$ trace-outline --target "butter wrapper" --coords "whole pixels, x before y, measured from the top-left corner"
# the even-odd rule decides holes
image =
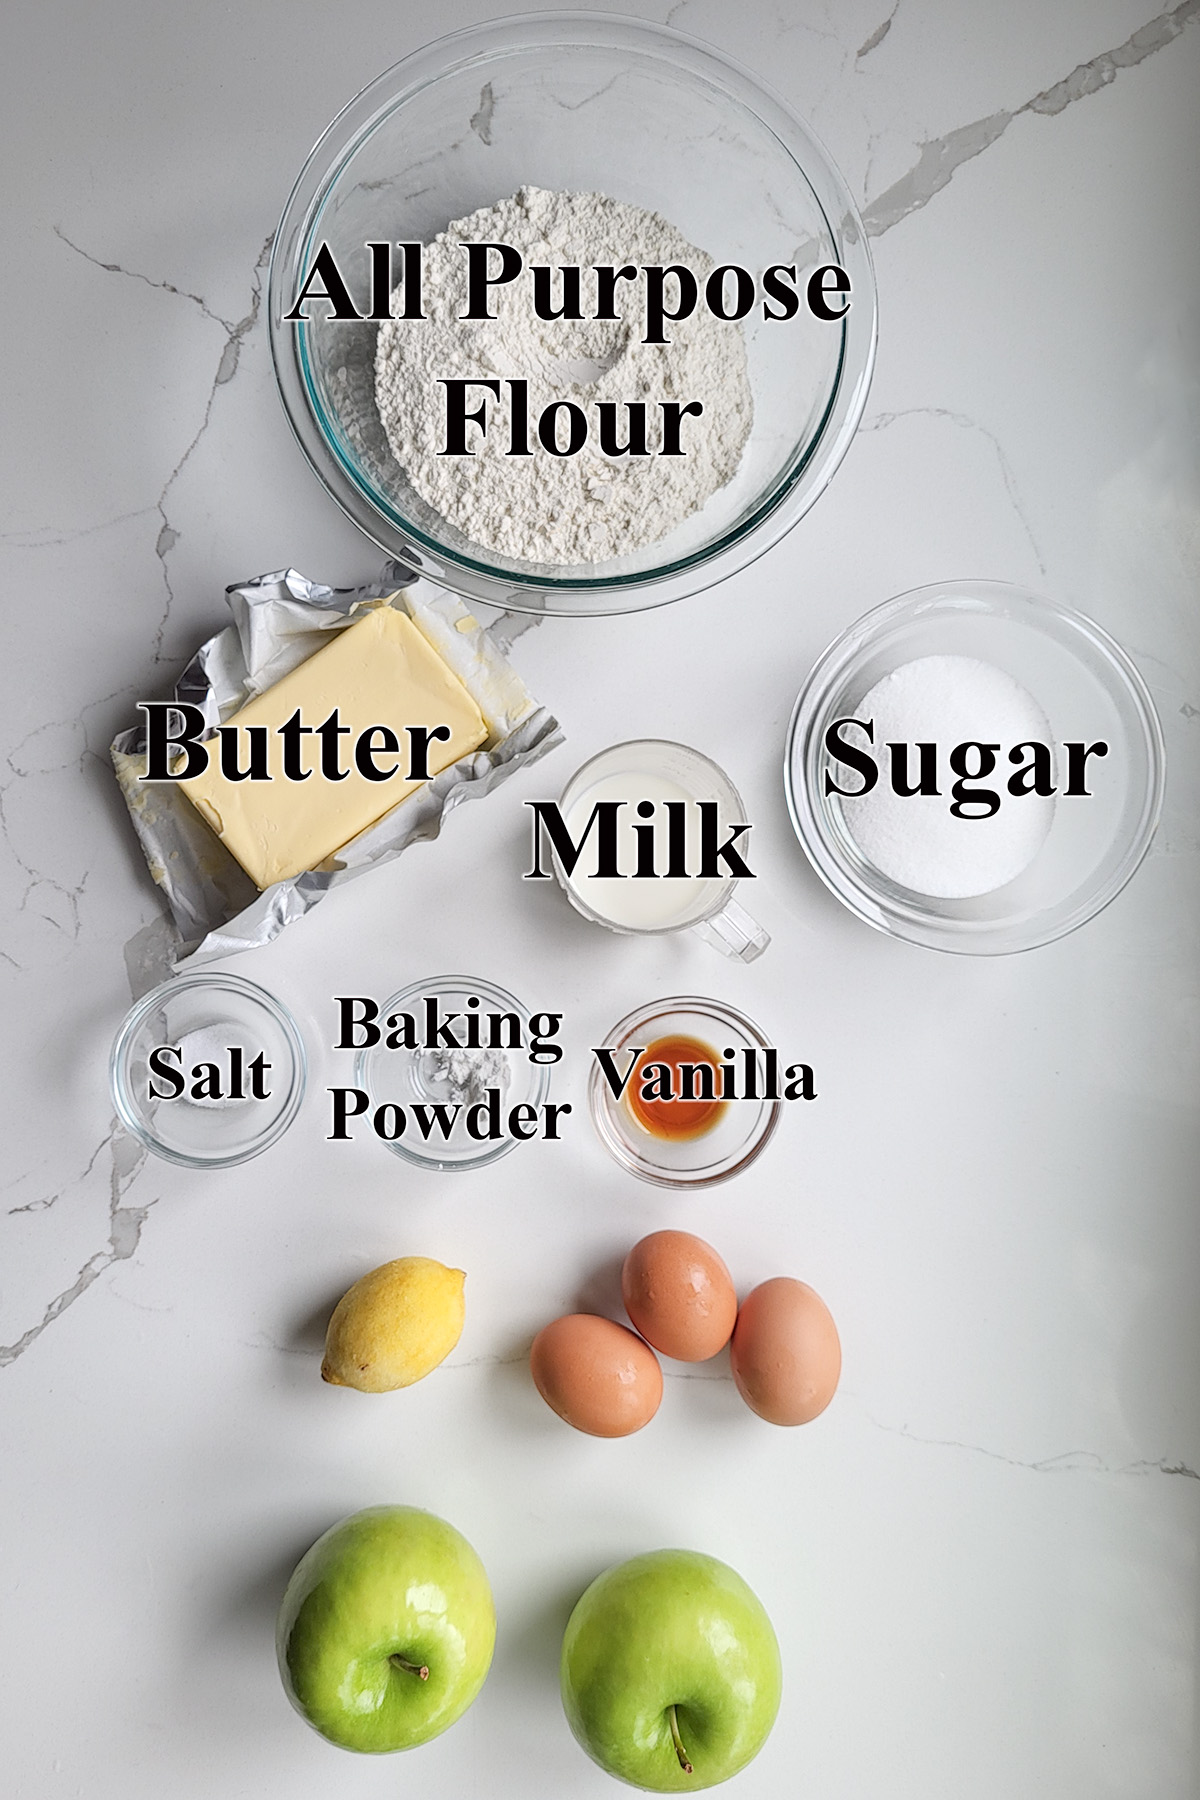
[[[485,795],[517,769],[536,760],[564,741],[558,722],[530,694],[505,657],[507,617],[484,628],[459,599],[393,562],[384,566],[379,582],[335,590],[289,570],[270,573],[226,590],[233,622],[200,648],[177,683],[173,699],[200,707],[210,733],[253,697],[271,687],[371,607],[389,603],[404,609],[472,695],[489,729],[485,745],[440,772],[315,869],[260,891],[175,783],[141,781],[146,765],[144,724],[122,731],[110,747],[117,779],[153,878],[167,898],[181,942],[175,968],[193,967],[270,941],[335,888],[398,856],[411,842],[436,838],[448,813],[463,801]]]

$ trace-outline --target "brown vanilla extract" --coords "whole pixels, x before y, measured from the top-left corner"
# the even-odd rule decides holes
[[[639,1058],[624,1097],[634,1120],[649,1134],[664,1141],[686,1141],[700,1137],[712,1129],[725,1105],[717,1052],[697,1038],[675,1032],[649,1045]]]

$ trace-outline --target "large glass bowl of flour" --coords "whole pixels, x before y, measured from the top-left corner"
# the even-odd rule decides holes
[[[310,465],[349,518],[390,554],[468,598],[530,613],[601,614],[659,606],[711,585],[754,560],[787,532],[821,494],[848,448],[864,406],[876,345],[875,286],[863,227],[845,183],[810,130],[751,75],[687,36],[636,21],[576,11],[509,18],[443,38],[381,75],[334,120],[305,165],[284,211],[272,258],[269,301],[272,354],[285,411]],[[359,311],[369,312],[370,243],[430,243],[451,224],[526,190],[597,195],[660,217],[718,265],[739,265],[760,281],[756,303],[737,331],[742,337],[754,417],[734,475],[656,542],[597,561],[533,560],[481,545],[429,503],[394,454],[375,402],[378,323],[329,319],[327,305],[310,301],[300,322],[286,320],[321,243],[329,244]],[[761,274],[776,265],[794,266],[801,296],[813,271],[836,264],[850,275],[852,304],[841,320],[817,320],[803,303],[792,320],[764,319]],[[587,380],[586,355],[579,354],[575,378]]]

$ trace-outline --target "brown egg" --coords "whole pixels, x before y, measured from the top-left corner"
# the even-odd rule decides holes
[[[535,1338],[529,1355],[532,1375],[539,1392],[553,1410],[575,1428],[599,1437],[620,1437],[641,1429],[655,1414],[662,1398],[663,1380],[660,1365],[652,1350],[633,1332],[610,1319],[588,1314],[562,1316],[545,1327]]]
[[[777,1277],[760,1284],[742,1303],[732,1337],[731,1360],[734,1379],[744,1400],[760,1417],[779,1426],[809,1423],[827,1407],[837,1387],[841,1369],[841,1350],[837,1330],[828,1308],[811,1287],[791,1277]]]
[[[728,1269],[714,1248],[694,1235],[674,1230],[662,1230],[645,1237],[630,1250],[622,1269],[622,1296],[629,1315],[638,1332],[661,1353],[686,1362],[700,1362],[717,1354],[729,1340],[737,1314],[736,1293]]]

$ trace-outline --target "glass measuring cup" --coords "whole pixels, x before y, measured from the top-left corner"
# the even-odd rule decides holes
[[[555,844],[551,844],[554,872],[572,905],[585,917],[618,933],[653,936],[691,929],[727,956],[746,962],[756,959],[770,943],[769,935],[732,897],[739,878],[732,872],[701,874],[705,836],[709,841],[708,867],[727,866],[711,849],[730,843],[732,827],[747,824],[743,802],[726,772],[699,751],[668,740],[646,739],[614,744],[578,768],[558,802],[559,815],[578,856],[568,871]],[[592,810],[601,802],[617,802],[614,819],[617,877],[598,873],[601,832]],[[741,833],[732,839],[732,853],[745,860],[746,840]]]

